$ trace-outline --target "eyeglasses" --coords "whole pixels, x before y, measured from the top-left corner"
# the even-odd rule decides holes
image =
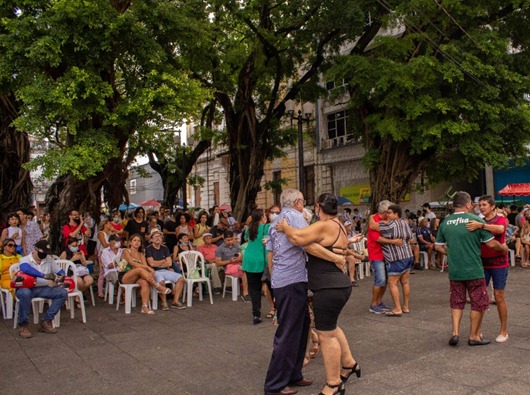
[[[280,214],[280,211],[272,211],[269,213],[274,214]]]
[[[12,243],[9,243],[4,246],[8,247],[15,247],[16,245]]]

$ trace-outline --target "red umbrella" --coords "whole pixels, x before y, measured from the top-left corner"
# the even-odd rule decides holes
[[[219,207],[220,211],[222,212],[226,211],[230,211],[231,212],[232,210],[231,205],[227,203],[225,203],[220,206]]]
[[[144,206],[148,206],[152,207],[155,206],[159,206],[161,205],[158,201],[154,199],[152,199],[139,203],[139,205]]]
[[[530,196],[530,183],[518,183],[514,184],[508,184],[502,189],[498,192],[499,195],[506,196]]]

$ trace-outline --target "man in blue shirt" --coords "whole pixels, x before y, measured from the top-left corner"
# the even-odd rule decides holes
[[[307,223],[302,214],[305,202],[302,193],[295,189],[288,189],[283,191],[280,198],[282,209],[281,213],[271,225],[267,244],[269,267],[272,263],[271,278],[271,283],[274,294],[278,321],[279,325],[275,333],[272,356],[265,381],[264,390],[266,395],[275,394],[288,395],[297,394],[297,390],[288,386],[307,386],[312,384],[312,380],[303,378],[302,369],[309,330],[310,319],[307,302],[307,287],[306,254],[303,248],[290,243],[285,233],[278,232],[276,226],[279,221],[286,219],[289,225],[299,229],[305,227]],[[311,254],[331,261],[342,267],[345,263],[345,257],[335,254],[316,244],[304,247]]]
[[[18,323],[21,328],[19,336],[23,338],[29,338],[33,336],[29,328],[29,314],[33,298],[40,297],[52,300],[52,303],[43,316],[40,324],[39,331],[49,334],[55,334],[57,331],[52,324],[53,319],[63,306],[67,297],[67,291],[65,288],[56,286],[55,278],[58,276],[63,277],[65,274],[59,265],[48,255],[52,253],[50,246],[46,240],[40,240],[34,246],[34,251],[21,259],[19,269],[26,274],[36,278],[36,284],[34,288],[20,288],[16,290],[16,296],[19,300],[19,308]]]

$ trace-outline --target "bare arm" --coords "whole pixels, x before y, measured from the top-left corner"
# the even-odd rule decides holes
[[[105,234],[103,231],[99,231],[97,236],[100,243],[102,244],[103,248],[107,248],[109,245],[110,244],[106,241]]]
[[[481,222],[473,220],[471,220],[466,226],[466,228],[470,231],[474,231],[480,229],[484,226],[484,229],[496,235],[501,234],[505,231],[505,227],[503,225],[485,224]]]
[[[398,246],[403,246],[404,244],[404,240],[402,239],[389,239],[381,236],[375,241],[380,244],[390,244]]]
[[[325,233],[323,229],[324,227],[323,223],[320,221],[306,227],[299,229],[293,227],[289,225],[285,219],[284,219],[277,224],[277,230],[284,233],[293,245],[302,246],[307,246],[313,243],[317,243],[322,241],[322,237]]]
[[[497,240],[493,239],[491,239],[491,240],[485,243],[485,245],[494,250],[500,252],[505,253],[503,254],[508,254],[509,250],[508,246],[505,244],[500,244]]]
[[[324,247],[317,243],[313,243],[308,246],[304,247],[304,250],[312,255],[326,260],[334,263],[339,269],[343,270],[344,266],[346,262],[346,258],[345,255],[337,254],[330,251]]]

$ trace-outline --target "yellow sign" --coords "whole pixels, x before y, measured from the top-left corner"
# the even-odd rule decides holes
[[[363,204],[367,204],[370,202],[371,194],[370,185],[357,185],[355,186],[341,187],[339,191],[339,195],[351,201],[356,205]]]
[[[371,190],[370,185],[366,184],[364,185],[357,185],[353,186],[341,187],[339,191],[339,195],[351,201],[356,205],[366,205],[370,203],[371,199]],[[401,201],[403,202],[410,201],[410,195],[408,192]]]

